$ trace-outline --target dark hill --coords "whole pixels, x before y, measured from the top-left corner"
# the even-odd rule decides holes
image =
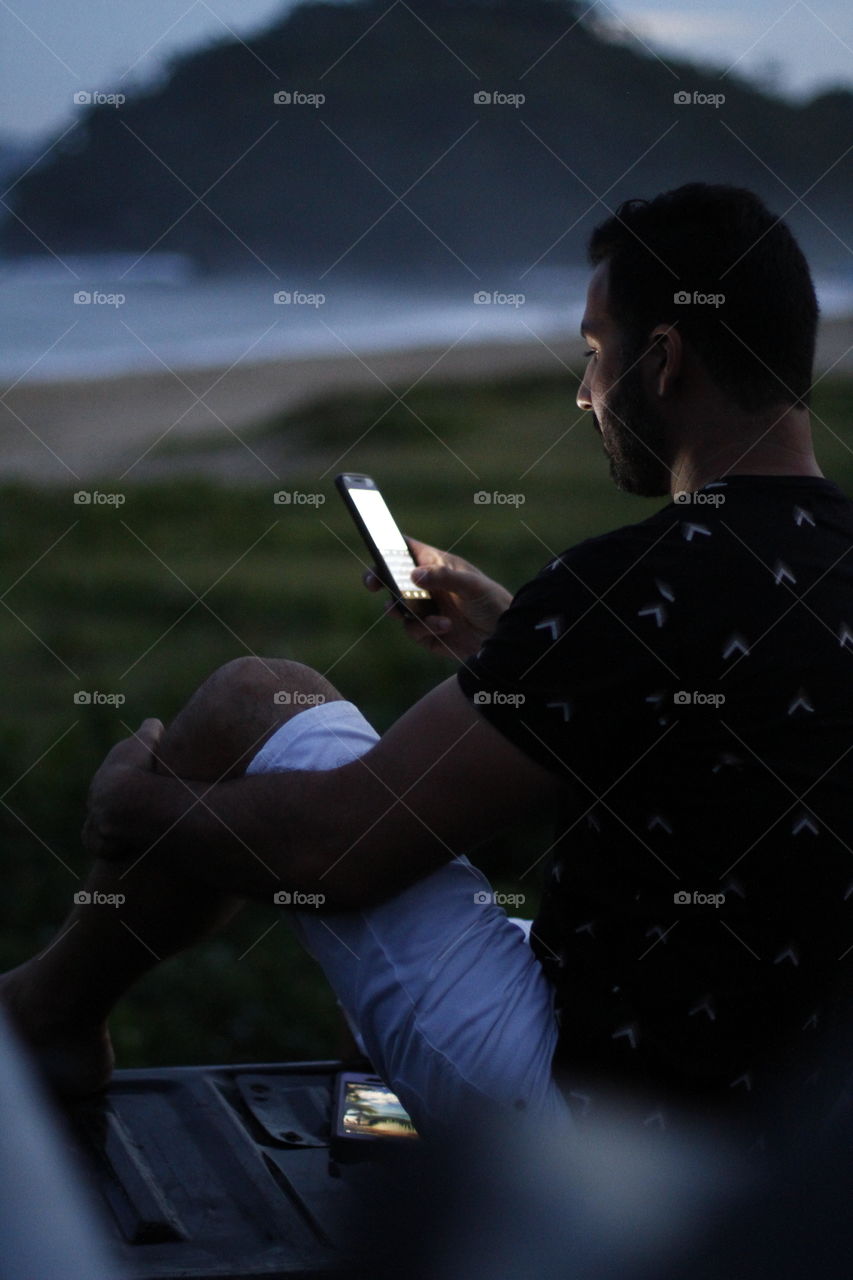
[[[250,44],[223,42],[175,62],[165,84],[122,105],[80,108],[79,126],[13,192],[15,215],[3,225],[2,248],[8,253],[165,249],[185,251],[207,266],[294,266],[316,275],[338,261],[340,272],[446,273],[472,280],[488,266],[577,261],[590,226],[621,199],[698,179],[732,181],[755,188],[789,219],[818,265],[849,264],[849,210],[853,204],[853,165],[842,154],[853,136],[853,95],[838,91],[798,107],[711,69],[662,61],[619,41],[589,23],[569,0],[402,0],[388,10],[386,0],[348,4],[305,3]],[[274,103],[275,92],[326,95],[322,106]],[[476,92],[526,95],[524,105],[475,103]],[[726,95],[721,106],[691,101],[695,93]],[[673,102],[678,92],[691,95],[689,106]]]

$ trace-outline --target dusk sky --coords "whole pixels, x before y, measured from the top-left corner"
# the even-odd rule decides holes
[[[79,90],[109,92],[152,81],[175,54],[232,33],[246,39],[292,5],[286,0],[150,0],[141,6],[103,0],[0,0],[0,135],[7,139],[49,138],[73,118],[71,97]],[[853,87],[853,7],[848,0],[751,0],[710,0],[699,9],[661,0],[620,0],[591,6],[601,21],[622,23],[663,58],[670,52],[718,65],[721,69],[760,75],[763,81],[800,96],[834,85]],[[389,7],[405,0],[389,0]]]

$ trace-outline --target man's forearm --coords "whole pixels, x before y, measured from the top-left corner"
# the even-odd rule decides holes
[[[358,805],[346,799],[353,787],[341,784],[342,770],[322,772],[282,772],[253,775],[211,785],[152,774],[138,776],[129,787],[121,822],[141,835],[140,856],[156,856],[186,876],[196,878],[227,893],[272,903],[277,892],[319,894],[326,909],[359,907],[380,901],[439,864],[449,854],[424,831],[423,848],[413,849],[411,839],[395,845],[395,796],[366,769],[358,780]],[[398,856],[400,844],[408,856]]]
[[[151,774],[134,777],[124,796],[123,826],[138,833],[140,847],[133,860],[147,856],[163,859],[183,874],[233,894],[271,902],[273,893],[289,886],[282,883],[284,877],[294,882],[309,875],[290,852],[295,814],[285,821],[286,797],[302,775],[261,775],[213,784]],[[274,850],[270,848],[271,806],[275,810],[277,833]],[[274,778],[276,796],[270,797],[270,777]]]
[[[136,734],[114,747],[95,776],[90,791],[86,841],[93,854],[133,861],[147,856],[161,858],[189,878],[197,878],[227,893],[268,901],[276,892],[324,893],[327,908],[367,906],[392,896],[450,859],[472,849],[529,811],[540,813],[564,790],[554,774],[532,761],[487,723],[450,678],[407,712],[368,751],[343,766],[325,771],[259,773],[214,783],[191,782],[152,771],[160,723],[146,720]]]

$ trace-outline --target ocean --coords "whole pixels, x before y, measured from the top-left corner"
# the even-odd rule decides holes
[[[121,254],[22,259],[0,263],[0,383],[4,392],[21,380],[36,382],[90,378],[167,369],[176,370],[313,355],[398,349],[423,345],[471,344],[491,340],[526,342],[537,337],[546,342],[576,336],[583,309],[588,271],[586,266],[506,270],[498,279],[416,285],[383,281],[306,280],[296,271],[276,281],[272,276],[200,275],[182,255],[154,252],[141,259]],[[853,315],[853,273],[816,279],[823,314],[828,319]]]
[[[0,262],[0,382],[5,392],[13,382],[94,378],[136,372],[224,365],[243,360],[254,362],[297,356],[398,349],[419,345],[531,340],[535,335],[547,342],[578,332],[588,274],[586,268],[535,269],[519,280],[521,270],[503,272],[499,278],[450,285],[305,279],[297,271],[283,277],[199,275],[181,255],[150,253],[138,264],[131,255],[113,254]]]

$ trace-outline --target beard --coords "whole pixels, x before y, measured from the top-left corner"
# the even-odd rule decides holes
[[[604,451],[608,459],[611,477],[618,488],[625,492],[644,497],[666,496],[670,493],[671,471],[666,461],[669,451],[666,425],[645,393],[640,368],[632,367],[633,359],[622,359],[623,368],[627,370],[605,399],[597,425],[601,434]]]

